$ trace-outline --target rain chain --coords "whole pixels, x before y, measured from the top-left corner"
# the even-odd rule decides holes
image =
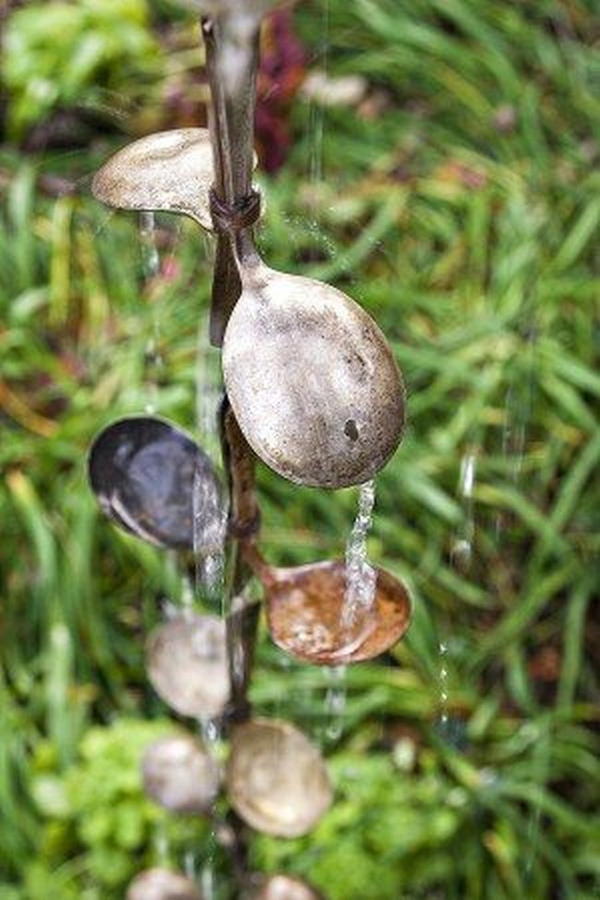
[[[224,783],[234,825],[215,822],[215,833],[230,847],[239,896],[256,899],[315,900],[319,895],[307,884],[283,874],[265,878],[247,871],[242,824],[271,835],[294,838],[310,831],[333,802],[326,765],[318,749],[295,727],[281,720],[254,717],[247,697],[259,608],[243,591],[252,574],[263,584],[268,632],[279,647],[299,660],[336,667],[381,655],[402,637],[410,622],[410,599],[405,585],[382,569],[337,560],[284,569],[267,564],[257,545],[260,520],[254,477],[256,457],[289,481],[314,487],[337,488],[368,483],[390,458],[403,436],[405,398],[402,379],[385,338],[367,312],[339,290],[315,280],[272,270],[262,261],[254,244],[253,229],[261,214],[261,195],[252,185],[255,90],[262,3],[249,3],[242,14],[237,3],[226,0],[201,21],[210,91],[209,130],[189,128],[158,133],[133,142],[112,156],[93,178],[92,191],[98,200],[118,209],[183,213],[216,237],[210,328],[211,343],[221,348],[225,396],[219,413],[227,487],[225,491],[209,458],[190,436],[169,421],[151,416],[131,416],[110,424],[94,441],[89,456],[89,481],[104,513],[122,529],[151,544],[197,559],[226,551],[232,567],[224,589],[223,616],[200,614],[190,607],[177,610],[149,636],[146,646],[146,672],[155,691],[175,713],[201,721],[204,733],[222,734],[231,741],[224,773],[201,739],[179,732],[161,739],[147,748],[142,765],[143,786],[150,797],[169,811],[214,817],[215,801]],[[158,866],[142,873],[129,885],[128,900],[156,900],[173,896],[198,900],[203,894],[192,878]]]

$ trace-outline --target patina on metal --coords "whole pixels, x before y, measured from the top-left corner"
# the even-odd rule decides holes
[[[189,216],[205,229],[212,230],[209,199],[209,192],[214,180],[213,156],[208,130],[200,128],[185,128],[151,134],[126,145],[109,158],[92,179],[92,193],[100,201],[111,207],[127,210],[173,212]]]
[[[203,900],[200,890],[192,881],[181,874],[168,869],[156,867],[140,873],[130,884],[126,895],[126,900]]]
[[[231,804],[241,818],[254,828],[268,834],[291,838],[305,834],[312,829],[328,809],[332,801],[332,791],[325,763],[318,750],[301,732],[288,723],[280,720],[254,719],[233,729],[230,755],[226,769],[226,785]]]
[[[210,459],[187,434],[168,421],[154,417],[139,416],[120,419],[102,430],[93,442],[88,459],[89,480],[103,512],[119,527],[141,539],[160,547],[181,550],[194,550],[199,553],[215,551],[219,545],[222,501],[220,487]]]
[[[390,458],[402,438],[405,418],[405,394],[401,376],[386,340],[375,322],[361,307],[337,289],[312,279],[276,272],[263,265],[254,252],[239,257],[243,292],[229,319],[223,345],[223,369],[227,394],[243,433],[256,454],[279,474],[299,484],[336,488],[362,483],[372,478]]]
[[[174,617],[153,631],[148,638],[146,646],[146,667],[149,679],[157,694],[176,712],[199,719],[221,715],[230,697],[230,685],[226,646],[226,626],[223,620],[215,616],[198,614],[187,611]]]
[[[166,736],[155,741],[145,749],[141,765],[142,779],[144,790],[156,803],[173,812],[183,813],[210,814],[215,800],[219,792],[221,772],[218,764],[206,751],[200,739],[180,733]]]
[[[345,562],[339,560],[322,562],[290,568],[274,568],[267,564],[254,543],[244,543],[243,555],[265,587],[268,628],[274,643],[290,654],[305,661],[318,664],[337,665],[362,661],[376,657],[390,648],[404,635],[410,623],[411,607],[410,597],[406,586],[383,569],[376,568],[375,592],[372,603],[365,610],[357,609],[356,621],[346,623],[344,614],[347,586],[347,570]]]

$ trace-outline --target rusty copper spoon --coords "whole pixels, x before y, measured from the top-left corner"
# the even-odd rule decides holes
[[[367,608],[357,608],[354,621],[346,621],[347,566],[342,560],[326,561],[288,568],[274,568],[264,560],[255,543],[247,542],[243,547],[244,558],[265,588],[267,622],[272,639],[282,649],[301,660],[319,664],[338,665],[366,660],[380,655],[392,646],[405,634],[410,622],[411,604],[408,590],[404,584],[383,569],[375,568],[376,580],[373,601]]]

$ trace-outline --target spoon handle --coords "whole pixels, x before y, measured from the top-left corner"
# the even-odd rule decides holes
[[[215,179],[214,190],[218,198],[232,208],[250,194],[252,181],[256,80],[259,56],[260,17],[250,19],[233,11],[201,19],[206,53],[206,67],[212,102],[209,109],[209,125],[214,157]],[[222,231],[218,233],[215,267],[213,276],[210,339],[213,346],[221,346],[226,325],[232,310],[241,292],[241,284],[234,253],[234,243],[244,245],[248,239],[244,231],[235,236]]]

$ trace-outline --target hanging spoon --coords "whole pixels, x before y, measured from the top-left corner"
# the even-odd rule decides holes
[[[198,614],[188,611],[174,617],[154,630],[146,642],[146,668],[149,679],[157,694],[173,709],[182,715],[202,719],[215,717],[223,713],[230,696],[230,684],[226,646],[226,628],[224,620],[215,616]]]
[[[215,153],[215,172],[221,177],[212,196],[212,213],[221,235],[228,231],[231,251],[241,278],[241,294],[228,318],[223,341],[223,372],[228,397],[246,439],[257,455],[278,473],[295,482],[308,485],[335,488],[366,482],[387,462],[401,440],[404,424],[404,391],[401,376],[388,345],[378,326],[358,304],[336,289],[310,278],[277,272],[263,263],[254,246],[251,229],[234,218],[236,206],[250,199],[246,153],[239,151],[251,144],[252,122],[249,115],[248,84],[254,84],[256,62],[256,28],[252,31],[252,14],[247,19],[246,32],[239,37],[244,49],[243,65],[232,69],[228,34],[235,33],[236,15],[232,12],[204,24],[207,73],[212,96],[211,131]]]
[[[104,513],[119,527],[156,546],[182,550],[209,551],[219,542],[222,519],[220,488],[210,460],[188,435],[166,420],[141,416],[124,418],[111,424],[96,437],[89,452],[88,473],[92,488]]]
[[[332,803],[332,790],[324,761],[319,752],[302,733],[290,724],[279,720],[255,719],[236,727],[233,732],[230,755],[226,770],[226,781],[229,799],[236,812],[252,827],[264,833],[289,838],[305,834],[313,828]]]
[[[355,619],[347,622],[344,613],[347,600],[347,566],[342,560],[321,562],[292,568],[275,568],[268,565],[254,543],[247,542],[243,549],[244,557],[265,588],[268,627],[273,641],[285,651],[302,660],[318,664],[339,665],[371,659],[385,652],[403,636],[409,626],[411,610],[409,594],[404,584],[382,569],[375,569],[376,579],[373,601],[366,609],[357,609]]]
[[[168,869],[156,867],[140,873],[129,885],[126,896],[126,900],[203,900],[200,890],[192,881],[181,874]]]
[[[323,897],[305,882],[297,878],[283,874],[274,874],[261,881],[260,886],[250,894],[248,900],[323,900]]]
[[[189,813],[210,814],[220,786],[220,769],[216,762],[206,751],[200,740],[185,734],[175,734],[161,738],[149,745],[144,753],[141,766],[143,787],[146,793],[157,803],[164,808],[178,813]]]
[[[210,209],[209,192],[215,178],[209,130],[200,128],[185,128],[154,133],[126,145],[111,156],[93,177],[91,188],[94,197],[108,206],[119,209],[141,211],[160,211],[183,214],[190,217],[206,230],[213,231]],[[258,161],[254,153],[253,166]]]
[[[191,217],[204,229],[213,230],[209,208],[209,191],[214,179],[212,152],[208,130],[199,128],[186,128],[155,133],[130,143],[111,156],[95,175],[92,181],[92,194],[99,200],[109,206],[120,209],[144,211],[164,211],[184,214]]]

